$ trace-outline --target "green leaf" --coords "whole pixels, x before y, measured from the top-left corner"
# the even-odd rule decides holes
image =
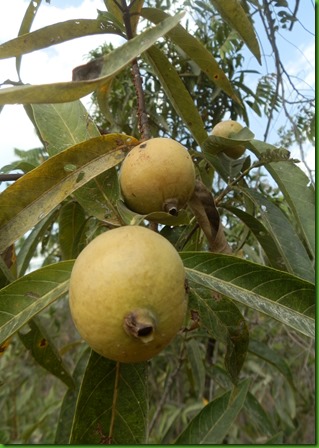
[[[161,50],[154,46],[146,51],[146,58],[154,70],[167,96],[175,110],[180,116],[188,128],[199,145],[207,138],[207,133],[204,127],[202,120],[193,100],[190,95],[175,69]]]
[[[200,349],[198,342],[193,338],[186,341],[187,359],[188,357],[189,364],[191,368],[193,380],[193,386],[196,392],[198,400],[204,396],[205,376],[206,375],[203,357],[203,354]]]
[[[74,370],[72,377],[75,386],[68,389],[65,395],[61,406],[57,429],[54,443],[60,445],[67,445],[69,441],[72,424],[78,396],[80,389],[82,381],[83,376],[86,369],[91,350],[88,347],[83,353],[80,358]]]
[[[148,411],[147,398],[147,363],[131,364],[124,364],[116,363],[101,356],[92,351],[79,393],[70,439],[70,444],[141,444],[146,442],[147,415]]]
[[[82,103],[79,101],[60,104],[32,105],[32,106],[37,127],[46,145],[48,151],[50,155],[54,155],[64,149],[91,138],[100,136],[100,132],[89,115]],[[90,215],[106,221],[114,225],[119,225],[121,222],[115,206],[117,200],[119,196],[119,188],[116,168],[112,168],[87,183],[75,192],[74,195],[78,201],[86,211]]]
[[[305,173],[297,166],[293,163],[289,162],[278,162],[266,164],[265,167],[277,183],[280,189],[288,203],[297,223],[305,243],[314,260],[315,257],[315,193],[314,189]],[[253,140],[246,145],[260,158],[269,151],[276,150],[276,147],[257,140]]]
[[[25,346],[31,353],[33,357],[39,365],[64,382],[68,387],[73,388],[74,386],[73,380],[49,334],[38,318],[34,318],[28,322],[31,331],[24,333],[20,332],[19,336]]]
[[[27,236],[23,242],[17,255],[17,264],[18,278],[25,274],[26,271],[29,267],[30,261],[36,254],[36,250],[37,246],[44,236],[50,226],[53,223],[57,216],[58,212],[57,210],[53,210],[47,217],[38,222],[32,230]]]
[[[54,155],[69,147],[95,137],[100,137],[100,132],[80,100],[68,103],[56,104],[47,104],[31,105],[36,126],[40,134],[42,139],[45,143],[46,150],[50,156]]]
[[[19,36],[27,34],[30,30],[33,22],[42,0],[31,0],[25,14],[19,30],[18,35]],[[16,67],[19,79],[20,79],[20,73],[21,61],[22,59],[20,55],[15,55],[17,56],[16,61]],[[0,56],[1,54],[1,50],[2,44],[0,47]]]
[[[0,291],[0,344],[1,344],[41,311],[61,297],[67,292],[70,274],[74,261],[67,261],[44,267],[25,276],[20,278],[7,286]]]
[[[122,161],[131,144],[136,145],[136,140],[123,134],[108,134],[79,143],[52,157],[38,167],[23,176],[0,195],[0,252],[7,247],[43,218],[69,195],[88,181]]]
[[[248,327],[242,315],[236,305],[230,300],[225,297],[216,297],[209,290],[202,288],[196,288],[191,286],[191,293],[189,299],[189,308],[198,312],[200,321],[207,330],[210,335],[217,340],[226,344],[225,366],[233,382],[236,383],[247,353],[249,337]]]
[[[282,356],[265,344],[260,341],[254,340],[250,340],[248,348],[249,352],[260,358],[264,360],[275,367],[285,378],[293,389],[295,389],[294,381],[293,378],[292,373],[288,365],[282,357]]]
[[[202,287],[214,290],[243,304],[253,309],[260,311],[306,335],[313,338],[315,334],[314,320],[315,316],[315,285],[290,274],[228,255],[197,252],[182,252],[180,255],[184,263],[189,280]]]
[[[221,206],[235,215],[244,222],[244,223],[252,232],[262,247],[272,267],[281,270],[286,270],[285,264],[281,254],[276,245],[271,235],[263,224],[260,220],[238,208],[230,206],[224,204]]]
[[[110,33],[122,35],[120,31],[113,23],[100,19],[78,19],[76,20],[70,20],[47,26],[33,32],[29,33],[30,27],[24,26],[23,33],[19,32],[19,37],[6,42],[0,45],[0,59],[8,58],[16,56],[16,57],[38,50],[68,41],[69,40],[90,35]],[[28,15],[28,20],[32,17],[33,11],[29,10]],[[34,1],[31,1],[28,9],[34,9],[33,5]],[[25,25],[32,25],[25,23]]]
[[[315,272],[311,261],[305,248],[301,242],[298,235],[293,226],[283,212],[278,207],[257,191],[252,189],[244,188],[240,190],[246,195],[259,207],[259,211],[262,221],[264,221],[273,241],[274,241],[281,256],[285,263],[286,269],[291,273],[299,276],[311,282],[315,282]]]
[[[257,38],[251,21],[248,15],[241,5],[238,0],[211,0],[212,3],[217,10],[220,14],[224,21],[226,22],[236,31],[258,61],[261,65],[261,57],[260,50]]]
[[[272,436],[276,434],[276,430],[273,425],[269,413],[266,412],[257,399],[252,393],[248,392],[246,398],[244,408],[248,415],[247,422],[249,422],[249,426],[253,426],[253,429],[258,431],[261,435]]]
[[[63,205],[59,213],[59,244],[62,255],[62,259],[66,260],[73,259],[77,257],[81,249],[79,242],[82,235],[82,230],[86,222],[86,218],[85,213],[83,209],[78,203],[73,201],[70,201]]]
[[[0,92],[0,104],[27,104],[31,103],[35,104],[44,103],[60,103],[73,101],[87,95],[102,85],[113,75],[120,71],[139,55],[152,46],[156,41],[174,27],[183,17],[184,13],[179,13],[173,17],[169,17],[159,24],[149,29],[130,40],[110,53],[101,58],[101,66],[100,77],[85,81],[77,81],[38,85],[26,85],[3,89]]]
[[[179,445],[198,444],[221,444],[231,427],[238,414],[244,405],[249,386],[249,381],[245,380],[233,388],[233,390],[225,393],[206,405],[203,409],[190,423],[183,433],[178,438],[175,443]]]
[[[167,36],[178,46],[183,50],[190,59],[194,61],[207,76],[213,81],[215,85],[226,93],[230,98],[239,103],[241,102],[236,95],[231,84],[213,56],[205,47],[201,42],[185,30],[181,25],[177,25],[173,30],[167,33]],[[154,8],[144,8],[140,11],[142,16],[156,24],[170,16],[161,10]]]

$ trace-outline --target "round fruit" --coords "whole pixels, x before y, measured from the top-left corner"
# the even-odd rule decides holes
[[[171,139],[165,138],[153,138],[140,144],[132,149],[128,154],[122,164],[120,175],[120,183],[123,197],[128,207],[135,212],[142,214],[148,214],[154,212],[165,211],[173,215],[178,215],[178,210],[184,207],[194,191],[195,183],[195,169],[191,158],[186,149],[179,143]]]
[[[232,120],[226,120],[228,121],[223,121],[217,124],[212,130],[211,134],[218,137],[231,138],[233,134],[237,133],[244,128],[240,123]],[[245,146],[241,145],[230,146],[223,150],[226,155],[234,159],[237,159],[242,156],[245,151]]]
[[[76,259],[70,278],[69,299],[71,314],[76,327],[82,337],[94,351],[107,358],[125,363],[140,362],[150,359],[162,350],[175,336],[182,327],[187,308],[187,297],[184,266],[178,253],[170,242],[162,236],[147,228],[136,226],[125,226],[110,230],[100,235],[88,244]]]

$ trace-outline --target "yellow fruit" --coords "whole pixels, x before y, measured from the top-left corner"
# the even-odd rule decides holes
[[[184,266],[178,253],[170,242],[160,235],[149,229],[137,226],[125,226],[110,230],[100,235],[88,244],[76,259],[70,278],[69,299],[71,314],[78,331],[82,337],[96,352],[109,359],[126,363],[140,362],[150,359],[162,350],[175,336],[182,327],[187,308],[187,297]]]
[[[211,134],[218,137],[231,138],[233,134],[237,133],[244,128],[240,123],[232,120],[226,120],[228,121],[223,121],[217,124],[212,130]],[[245,151],[245,146],[241,145],[234,146],[230,146],[223,150],[226,155],[234,159],[237,159],[242,156]]]
[[[195,169],[191,158],[186,149],[180,144],[172,139],[164,138],[154,138],[140,144],[132,149],[126,157],[122,164],[120,175],[120,183],[123,196],[125,202],[130,209],[140,214],[148,214],[154,212],[165,211],[173,215],[177,215],[179,209],[184,207],[192,194],[195,186]]]

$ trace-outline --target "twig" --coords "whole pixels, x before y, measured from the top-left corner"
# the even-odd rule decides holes
[[[145,99],[143,87],[142,79],[138,64],[137,59],[134,59],[132,63],[132,70],[133,82],[135,89],[137,97],[138,111],[138,125],[139,131],[141,135],[141,140],[147,140],[151,138],[151,136],[146,109]],[[130,7],[133,5],[134,1],[131,2],[129,6],[126,4],[126,0],[122,0],[121,10],[123,11],[123,19],[126,31],[127,37],[129,40],[133,38],[133,33],[131,25]]]
[[[13,173],[9,174],[0,174],[0,183],[6,181],[15,181],[24,175],[22,174],[24,173]]]

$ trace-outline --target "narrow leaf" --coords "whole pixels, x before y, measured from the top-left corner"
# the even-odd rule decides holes
[[[82,381],[83,376],[86,369],[91,350],[87,347],[81,356],[74,370],[72,377],[74,387],[68,389],[65,395],[61,406],[57,429],[54,443],[60,445],[67,445],[69,440],[73,420],[78,396]]]
[[[276,430],[273,425],[269,412],[266,412],[257,399],[252,393],[248,392],[246,398],[244,408],[248,415],[248,419],[247,419],[249,426],[253,426],[253,429],[259,431],[260,435],[272,436],[276,434]]]
[[[37,256],[36,252],[37,246],[41,240],[44,236],[50,226],[57,217],[57,210],[53,210],[52,212],[43,219],[37,223],[30,233],[26,237],[21,246],[17,255],[17,266],[18,276],[20,277],[25,274],[26,271],[29,267],[32,257]]]
[[[189,280],[199,285],[218,292],[253,309],[260,311],[310,337],[314,337],[315,333],[314,319],[315,315],[315,285],[290,274],[228,255],[193,252],[181,252],[181,257],[184,263]]]
[[[0,195],[0,252],[11,244],[44,217],[74,191],[99,174],[121,162],[131,145],[136,145],[137,141],[131,137],[121,134],[110,134],[91,139],[71,147],[51,158],[38,167],[23,176]]]
[[[83,209],[77,202],[71,201],[64,204],[59,213],[59,244],[63,260],[73,259],[77,257],[81,249],[79,242],[82,234],[82,230],[85,224],[86,220],[85,214]]]
[[[202,120],[193,100],[190,95],[175,69],[161,50],[154,46],[146,52],[146,58],[154,70],[166,94],[172,105],[184,122],[199,145],[207,138],[207,133],[204,127]]]
[[[286,379],[292,388],[295,389],[294,381],[291,370],[290,370],[289,366],[283,358],[276,351],[271,349],[268,345],[265,344],[260,341],[254,340],[250,340],[248,348],[249,352],[260,358],[264,360],[275,367]]]
[[[54,264],[35,271],[17,280],[4,288],[0,292],[0,344],[1,344],[41,311],[49,305],[61,297],[67,292],[70,273],[73,265],[73,261],[67,261]]]
[[[185,13],[180,13],[173,17],[170,17],[154,27],[149,29],[130,40],[110,53],[101,58],[100,75],[95,79],[86,81],[70,82],[64,82],[31,86],[27,85],[9,88],[1,89],[0,94],[0,104],[27,104],[31,103],[35,104],[44,103],[57,103],[73,101],[87,95],[105,83],[109,77],[117,73],[129,64],[134,59],[153,45],[158,39],[164,35],[180,21]]]
[[[198,342],[193,338],[186,342],[187,355],[193,378],[193,386],[199,399],[203,397],[204,392],[205,380],[205,369],[203,357]]]
[[[26,333],[20,333],[19,336],[25,347],[29,350],[36,361],[39,365],[58,378],[68,386],[73,389],[74,385],[73,380],[58,351],[51,337],[43,325],[38,318],[34,318],[29,321],[30,331]]]
[[[274,268],[281,270],[287,270],[285,263],[281,254],[278,248],[270,233],[265,226],[260,220],[238,208],[232,206],[224,205],[223,203],[222,207],[226,209],[235,215],[244,222],[245,225],[249,228],[256,238],[262,247],[269,261],[270,265]]]
[[[18,35],[19,36],[27,34],[30,30],[33,22],[42,0],[31,0],[25,14],[19,30]],[[19,79],[20,79],[21,56],[16,57],[16,67]],[[1,53],[1,47],[3,46],[0,46],[0,55]]]
[[[203,288],[193,287],[191,282],[191,294],[189,300],[189,308],[198,312],[201,324],[206,328],[208,332],[213,338],[226,344],[225,366],[233,382],[236,383],[247,353],[248,348],[249,334],[246,322],[236,305],[230,300],[212,293],[208,290]]]
[[[110,33],[116,34],[120,34],[119,29],[113,24],[102,19],[77,19],[53,24],[42,28],[33,32],[29,33],[29,29],[24,29],[24,33],[19,33],[19,37],[6,42],[0,45],[0,59],[20,56],[28,53],[65,42],[69,40],[90,35]],[[36,2],[32,1],[29,3],[32,4]]]
[[[79,393],[70,439],[70,444],[140,444],[145,443],[146,436],[147,416],[148,411],[146,381],[147,363],[131,364],[124,364],[116,363],[101,356],[92,351]]]
[[[180,436],[175,443],[179,445],[198,444],[221,444],[231,427],[238,414],[244,405],[249,386],[249,381],[245,380],[232,390],[225,393],[214,400],[204,407],[202,411],[193,419],[185,430]]]
[[[240,103],[239,99],[236,95],[231,84],[213,56],[205,47],[201,42],[184,29],[181,25],[178,25],[166,35],[185,52],[188,57],[195,62],[206,75],[213,81],[216,86],[222,90],[231,98],[238,103]],[[143,8],[141,12],[142,16],[156,24],[170,15],[161,10],[154,8]]]
[[[249,17],[243,8],[238,0],[210,0],[214,6],[218,11],[223,19],[236,31],[258,61],[261,65],[261,57],[260,50],[257,38],[251,21]]]
[[[273,241],[274,241],[281,256],[285,263],[286,268],[289,272],[299,276],[313,283],[315,279],[315,272],[311,261],[305,248],[301,242],[297,233],[293,226],[283,212],[278,207],[257,191],[252,189],[244,188],[240,190],[251,199],[258,207],[261,218],[265,223]]]
[[[293,163],[287,162],[278,162],[276,163],[268,163],[265,167],[277,183],[280,189],[288,203],[298,225],[308,249],[312,255],[313,259],[315,258],[315,195],[314,189],[305,173],[299,167]],[[270,151],[278,149],[273,146],[257,140],[253,140],[246,145],[259,157]]]

